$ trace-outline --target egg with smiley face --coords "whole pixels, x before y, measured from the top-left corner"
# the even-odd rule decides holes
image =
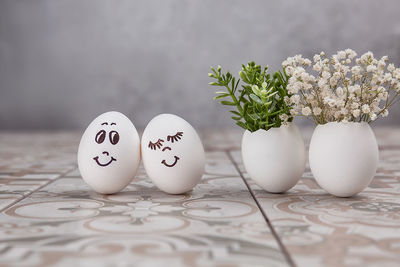
[[[128,185],[134,178],[140,162],[140,141],[138,133],[132,122],[124,114],[114,111],[102,114],[92,121],[85,131],[80,142],[78,152],[78,164],[81,175],[84,180],[94,191],[104,194],[110,194],[118,192]]]
[[[158,188],[167,193],[174,194],[180,194],[189,191],[198,184],[204,172],[205,164],[205,155],[202,143],[194,128],[185,120],[175,115],[169,114],[162,114],[153,118],[148,124],[143,133],[141,143],[143,165],[149,177]]]

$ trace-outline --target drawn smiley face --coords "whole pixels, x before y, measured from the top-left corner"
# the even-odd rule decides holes
[[[151,150],[160,150],[163,152],[167,151],[172,151],[172,148],[169,146],[164,146],[164,140],[160,138],[155,142],[149,141],[148,148]],[[168,135],[166,139],[168,143],[173,143],[177,142],[182,139],[183,135],[183,131],[178,131],[176,134],[172,135]],[[163,165],[170,168],[175,166],[178,162],[180,159],[178,156],[174,155],[174,159],[172,163],[168,163],[164,158],[161,162]]]
[[[200,180],[204,171],[205,159],[204,150],[200,139],[194,128],[185,120],[173,114],[160,114],[153,118],[148,124],[143,132],[141,143],[141,148],[143,165],[147,175],[158,188],[167,193],[174,194],[178,194],[186,192],[192,189]]]
[[[108,132],[108,141],[107,138],[107,131],[103,129],[102,129],[96,134],[95,138],[95,142],[100,145],[104,143],[109,141],[112,145],[117,145],[120,139],[120,135],[119,134],[116,130],[112,130]],[[114,161],[118,161],[115,157],[111,156],[109,152],[105,150],[105,151],[102,152],[102,155],[104,155],[109,158],[104,160],[100,160],[98,156],[93,157],[93,160],[101,167],[105,167],[109,165]],[[117,124],[114,121],[109,124],[108,122],[104,122],[100,124],[102,125],[100,126],[109,126],[107,125],[113,126]]]
[[[140,139],[137,131],[131,120],[122,113],[115,111],[111,111],[102,114],[95,118],[88,126],[82,136],[79,146],[77,156],[79,171],[84,181],[95,191],[102,194],[110,194],[118,192],[130,183],[135,176],[139,165],[141,156],[140,151]]]

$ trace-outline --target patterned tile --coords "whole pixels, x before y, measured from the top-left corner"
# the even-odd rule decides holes
[[[18,265],[39,266],[69,266],[73,265],[96,266],[158,266],[162,265],[181,266],[289,266],[287,258],[291,258],[300,266],[396,266],[400,261],[400,129],[376,128],[375,132],[380,146],[380,163],[377,175],[369,187],[356,197],[346,199],[332,197],[319,188],[308,168],[297,186],[285,194],[270,194],[262,190],[247,177],[241,163],[240,148],[242,131],[238,129],[218,129],[202,131],[201,135],[207,152],[206,173],[201,183],[192,191],[184,195],[167,195],[156,189],[141,168],[135,180],[121,193],[106,196],[93,193],[82,180],[76,166],[76,151],[81,133],[0,133],[0,211],[0,266]],[[272,225],[277,237],[271,232],[249,191],[230,160],[229,154],[243,173],[252,193],[262,207]],[[302,129],[306,143],[310,140],[312,129]],[[278,237],[289,255],[285,255],[277,241]]]
[[[22,199],[29,194],[65,173],[75,168],[76,164],[74,159],[71,156],[76,148],[71,142],[77,134],[65,134],[63,133],[53,134],[48,138],[49,135],[41,133],[2,133],[0,136],[0,143],[1,147],[0,154],[0,211]]]
[[[49,181],[45,179],[8,179],[0,178],[0,211],[21,199],[25,196],[31,193],[35,190],[48,183]]]
[[[181,266],[288,266],[286,259],[245,185],[225,152],[219,152],[217,148],[207,154],[206,173],[201,182],[194,190],[184,195],[170,195],[160,192],[146,176],[142,167],[133,182],[120,193],[112,195],[101,195],[94,192],[83,182],[77,169],[67,172],[71,168],[75,167],[76,146],[73,142],[78,136],[65,134],[55,137],[51,135],[37,135],[36,148],[31,147],[22,155],[18,150],[26,144],[22,136],[17,146],[7,148],[5,153],[10,156],[1,169],[5,181],[12,181],[13,186],[27,186],[20,189],[16,187],[0,188],[1,192],[13,194],[31,194],[8,208],[0,216],[0,265],[59,266],[69,266],[73,264],[92,266],[158,266],[162,265]],[[35,185],[39,181],[47,182],[47,186]],[[44,175],[44,171],[48,171],[48,176]]]
[[[380,147],[380,162],[376,176],[370,186],[357,196],[350,198],[339,198],[329,195],[316,184],[308,167],[300,182],[285,194],[270,194],[263,190],[252,181],[247,175],[242,164],[240,151],[231,152],[232,156],[243,174],[253,193],[267,215],[282,242],[296,263],[300,266],[399,266],[400,260],[400,151],[397,147],[400,143],[400,131],[392,129],[376,129],[376,133]],[[305,140],[310,140],[308,135]]]

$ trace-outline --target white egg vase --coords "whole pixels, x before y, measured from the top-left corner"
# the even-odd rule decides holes
[[[128,185],[134,178],[140,162],[140,141],[138,133],[135,127],[129,119],[121,113],[115,111],[111,111],[100,115],[91,122],[85,131],[80,142],[78,152],[78,162],[79,170],[85,182],[95,191],[102,194],[110,194],[118,192]]]
[[[300,179],[305,169],[306,157],[304,142],[300,132],[294,123],[288,123],[288,125],[283,125],[278,128],[271,128],[267,131],[262,129],[252,132],[246,130],[243,135],[242,142],[242,157],[245,168],[249,176],[261,187],[267,191],[273,193],[281,193],[286,191],[293,187]]]
[[[314,131],[311,141],[309,151],[309,160],[311,170],[318,184],[325,190],[331,194],[340,197],[350,197],[364,190],[371,182],[376,172],[379,155],[377,142],[374,134],[368,123],[362,122],[350,122],[346,123],[340,122],[329,122],[329,123],[317,126]]]
[[[142,136],[141,145],[143,164],[147,174],[156,186],[163,191],[170,194],[180,194],[189,191],[197,185],[201,179],[204,172],[205,164],[205,152],[201,141],[195,129],[185,120],[173,114],[160,114],[152,119],[148,124],[145,129]]]

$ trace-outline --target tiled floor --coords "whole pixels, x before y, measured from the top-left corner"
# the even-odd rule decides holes
[[[76,167],[76,151],[80,136],[76,133],[0,133],[0,252],[0,265],[45,266],[241,266],[400,266],[400,129],[379,128],[375,130],[380,148],[380,163],[377,175],[370,186],[364,192],[353,198],[336,198],[327,194],[316,185],[308,168],[299,184],[285,194],[270,194],[262,190],[248,178],[241,163],[240,148],[241,131],[235,130],[224,130],[202,131],[202,137],[207,153],[206,173],[198,186],[186,195],[168,195],[159,191],[146,176],[142,168],[133,182],[119,194],[105,196],[94,193],[82,180]],[[312,129],[303,129],[304,139],[309,140]]]

